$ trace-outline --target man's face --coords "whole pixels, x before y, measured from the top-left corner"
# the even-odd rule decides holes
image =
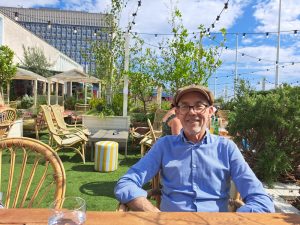
[[[181,97],[179,101],[178,106],[176,109],[176,114],[177,116],[180,120],[186,135],[191,135],[191,136],[199,134],[204,134],[206,128],[211,116],[213,112],[212,106],[209,106],[209,104],[207,100],[201,93],[197,92],[191,92],[186,94],[185,94]]]

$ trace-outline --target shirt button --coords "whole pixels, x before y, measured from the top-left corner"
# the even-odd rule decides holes
[[[194,164],[191,166],[194,168],[196,168],[196,165]]]
[[[194,189],[196,189],[198,187],[195,185],[193,185]]]

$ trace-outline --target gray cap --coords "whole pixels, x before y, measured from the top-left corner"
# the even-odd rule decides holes
[[[192,84],[193,85],[186,86],[179,89],[177,91],[173,99],[173,105],[176,106],[177,106],[180,99],[184,94],[192,92],[198,92],[202,94],[207,99],[209,104],[212,105],[213,105],[214,101],[214,97],[211,91],[206,87],[198,85]]]

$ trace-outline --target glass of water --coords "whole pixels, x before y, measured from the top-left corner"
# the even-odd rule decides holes
[[[86,204],[85,200],[79,197],[67,197],[62,199],[52,202],[50,206],[52,213],[49,219],[48,220],[48,225],[79,225],[83,224],[86,220]]]

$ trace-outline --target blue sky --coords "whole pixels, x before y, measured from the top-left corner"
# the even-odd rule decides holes
[[[236,37],[235,33],[239,33],[238,40],[238,57],[237,68],[241,78],[249,80],[252,86],[259,90],[262,88],[261,80],[266,77],[266,89],[274,88],[275,78],[275,66],[276,58],[279,0],[229,0],[229,6],[227,11],[222,13],[219,21],[212,31],[217,33],[220,28],[226,28],[228,33],[234,33],[227,35],[226,49],[222,49],[221,56],[223,64],[216,72],[209,81],[209,86],[214,92],[215,86],[217,98],[223,95],[226,88],[229,98],[233,93],[233,84],[235,65],[235,50]],[[279,83],[285,82],[294,85],[300,85],[300,0],[282,0],[281,11],[281,31],[290,31],[281,33],[280,51],[279,58]],[[142,33],[151,33],[152,35],[146,35],[138,34],[149,43],[155,46],[165,35],[159,35],[156,39],[153,34],[161,34],[170,33],[170,28],[168,21],[170,17],[171,7],[171,0],[142,0],[142,5],[138,11],[133,29],[133,32]],[[204,24],[207,28],[213,23],[222,10],[227,0],[172,0],[172,6],[177,5],[183,15],[183,22],[190,32],[197,31],[198,24]],[[12,1],[0,0],[0,5],[4,6],[25,7],[49,7],[73,10],[80,10],[90,12],[104,12],[109,8],[110,0],[68,0],[64,1],[54,0],[18,0]],[[120,26],[124,27],[132,20],[131,15],[136,9],[138,0],[123,0],[128,3],[122,14]],[[298,35],[294,35],[294,30],[297,30]],[[214,42],[206,43],[214,46]],[[265,35],[269,31],[269,38]],[[242,37],[243,33],[247,33],[245,37]]]

